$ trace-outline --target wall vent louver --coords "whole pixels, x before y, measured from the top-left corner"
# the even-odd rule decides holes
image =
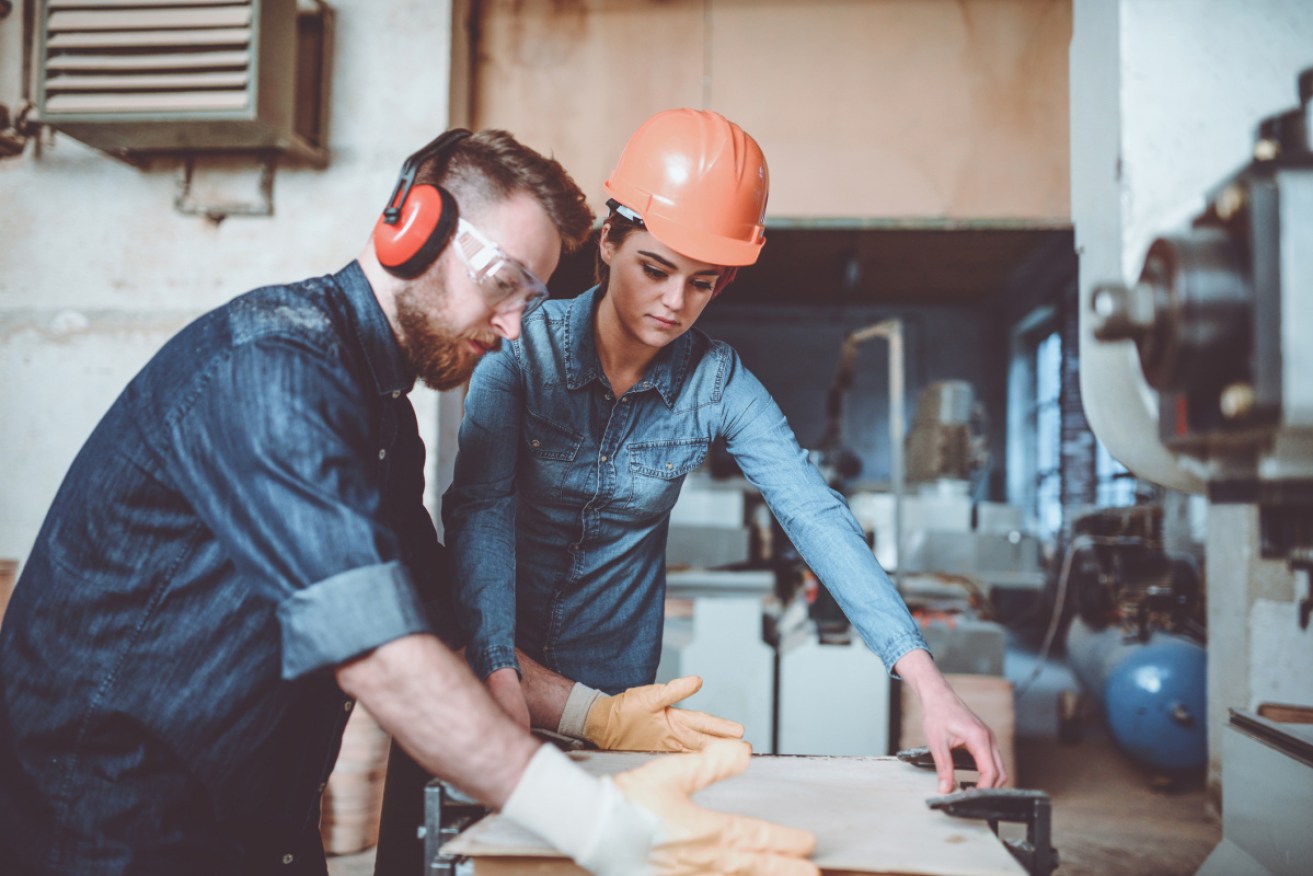
[[[291,153],[304,160],[323,163],[328,50],[331,39],[331,12],[322,2],[301,9],[296,0],[42,0],[37,52],[37,121],[100,149],[127,156],[164,152],[266,151]]]

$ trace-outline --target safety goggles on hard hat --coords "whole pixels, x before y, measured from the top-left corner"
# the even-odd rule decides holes
[[[486,301],[496,314],[507,314],[522,310],[521,317],[529,316],[548,296],[548,288],[526,266],[506,253],[495,243],[464,218],[459,218],[452,242],[457,254],[465,265],[469,276],[478,286]]]

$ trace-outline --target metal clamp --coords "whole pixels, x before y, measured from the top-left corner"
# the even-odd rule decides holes
[[[424,788],[425,823],[417,829],[419,837],[424,840],[425,876],[457,876],[459,866],[467,860],[463,855],[442,855],[441,848],[486,815],[490,810],[455,787],[439,779],[431,779]],[[565,751],[579,750],[585,747],[583,741],[538,728],[533,731],[535,736]]]
[[[1026,840],[1002,840],[1005,846],[1031,876],[1049,876],[1058,866],[1058,851],[1051,846],[1051,805],[1049,795],[1044,791],[1005,788],[993,789],[973,789],[927,799],[930,808],[942,811],[951,816],[987,821],[992,831],[997,835],[999,821],[1027,824]]]
[[[440,850],[444,845],[486,814],[489,810],[454,787],[438,779],[432,779],[425,787],[425,824],[418,830],[424,843],[425,876],[456,876],[458,865],[465,861],[461,855],[443,855]]]
[[[932,753],[928,747],[918,747],[899,751],[896,756],[901,761],[920,768],[935,768]],[[973,757],[965,748],[953,748],[951,752],[954,769],[977,771],[978,769]]]
[[[1048,876],[1058,865],[1058,852],[1051,845],[1051,803],[1048,794],[1042,791],[1005,788],[980,789],[973,786],[969,789],[928,799],[927,804],[933,809],[943,811],[950,816],[986,820],[997,837],[999,821],[1027,824],[1026,841],[1002,839],[1003,844],[1032,876]],[[919,747],[899,751],[896,756],[899,760],[920,768],[936,768],[929,747]],[[975,759],[966,749],[956,748],[951,750],[954,769],[977,771]]]

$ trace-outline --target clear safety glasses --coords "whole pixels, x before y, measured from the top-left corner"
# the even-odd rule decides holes
[[[457,254],[465,265],[470,278],[476,283],[488,304],[496,314],[507,314],[522,311],[521,318],[526,317],[548,297],[548,288],[531,271],[520,262],[507,254],[496,244],[463,218],[459,218],[453,241]]]

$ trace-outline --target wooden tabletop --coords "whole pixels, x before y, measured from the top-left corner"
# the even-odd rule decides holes
[[[915,874],[919,876],[1025,876],[1025,872],[984,822],[960,819],[929,809],[924,800],[938,794],[935,772],[913,767],[892,758],[755,756],[746,772],[702,791],[695,798],[699,804],[715,810],[749,815],[812,831],[818,839],[813,860],[827,876],[846,874]],[[513,873],[559,876],[585,873],[534,835],[492,814],[443,847],[443,852],[471,857],[479,876]],[[620,752],[575,752],[569,756],[594,775],[608,775],[630,769],[654,757],[675,756]]]

